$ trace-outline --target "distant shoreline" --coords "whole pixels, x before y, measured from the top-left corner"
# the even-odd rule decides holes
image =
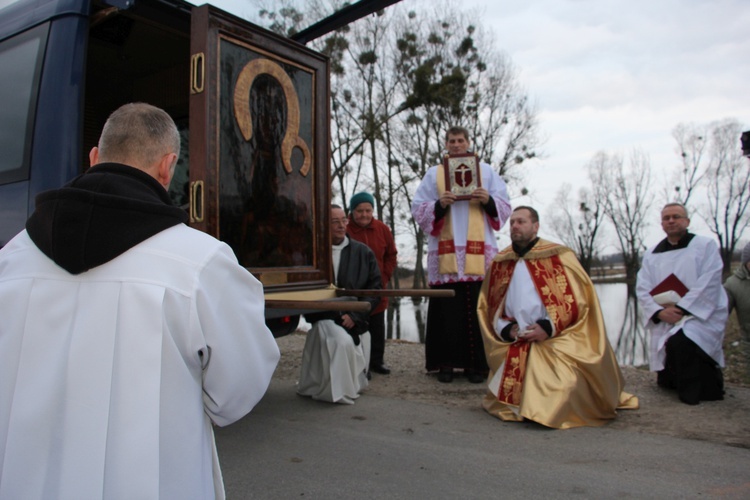
[[[591,281],[595,284],[626,284],[629,282],[623,277],[591,277]]]

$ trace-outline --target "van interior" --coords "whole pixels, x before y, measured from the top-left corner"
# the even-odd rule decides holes
[[[188,206],[188,143],[190,32],[190,12],[155,2],[138,2],[132,9],[122,10],[95,2],[90,22],[86,69],[82,169],[88,167],[88,152],[96,145],[103,126],[109,114],[123,104],[138,101],[148,102],[167,111],[177,123],[182,139],[182,150],[169,193],[178,206]]]

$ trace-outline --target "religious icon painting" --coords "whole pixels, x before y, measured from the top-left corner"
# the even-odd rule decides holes
[[[473,191],[481,186],[481,174],[478,156],[472,153],[467,154],[447,155],[444,158],[445,184],[447,189],[457,196],[457,200],[463,200],[470,199]]]
[[[332,266],[329,236],[330,190],[329,171],[330,63],[327,57],[293,41],[248,23],[241,23],[209,5],[195,8],[191,20],[191,41],[190,148],[190,179],[194,201],[191,205],[191,225],[220,239],[232,248],[238,261],[262,283],[266,292],[296,289],[313,289],[329,286]]]

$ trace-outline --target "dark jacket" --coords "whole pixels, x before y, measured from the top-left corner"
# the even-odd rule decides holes
[[[345,289],[381,289],[381,276],[374,253],[365,245],[349,238],[349,244],[342,249],[336,286]],[[341,325],[341,315],[349,313],[356,325],[353,329],[347,331],[354,338],[355,344],[359,343],[359,336],[369,330],[369,313],[352,312],[344,313],[336,311],[330,311],[305,315],[307,321],[311,323],[325,319],[332,319]],[[369,302],[372,310],[378,305],[380,298],[376,297],[361,297],[357,300]]]

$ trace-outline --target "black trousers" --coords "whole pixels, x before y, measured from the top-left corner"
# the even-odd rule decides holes
[[[369,317],[369,330],[371,337],[371,344],[370,367],[376,367],[384,364],[385,332],[385,311],[382,311]]]
[[[666,355],[665,368],[657,373],[657,382],[659,386],[676,390],[681,401],[687,404],[695,405],[701,401],[722,400],[724,393],[723,374],[719,365],[695,343],[691,340],[681,330],[669,338],[666,344]]]
[[[425,343],[426,371],[434,371],[446,368],[460,369],[481,374],[487,374],[489,369],[487,363],[477,313],[477,304],[482,282],[468,282],[450,283],[434,286],[430,288],[454,290],[455,298],[430,298],[427,321]]]

